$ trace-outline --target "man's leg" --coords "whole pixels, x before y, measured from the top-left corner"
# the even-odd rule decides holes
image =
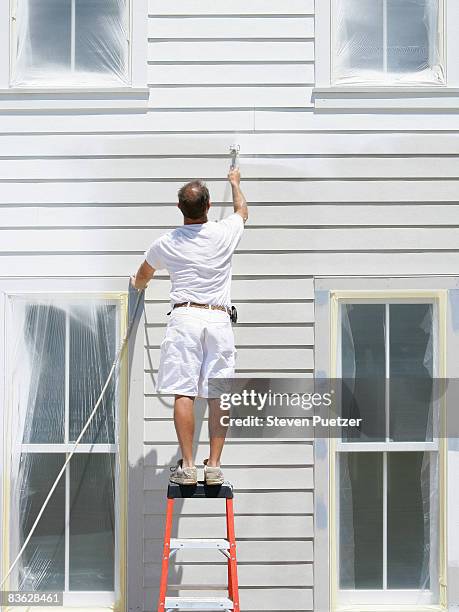
[[[180,395],[176,395],[174,406],[174,423],[178,439],[182,454],[183,462],[183,467],[194,467],[193,454],[194,422],[194,397]]]
[[[222,416],[228,416],[228,410],[225,410],[220,407],[220,398],[208,399],[209,411],[209,422],[210,453],[207,465],[211,467],[215,467],[220,466],[220,461],[223,448],[225,442],[225,438],[227,430],[227,426],[222,425],[220,421]]]

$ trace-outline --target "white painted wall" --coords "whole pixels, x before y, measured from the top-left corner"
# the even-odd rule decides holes
[[[150,0],[148,74],[151,93],[147,112],[10,112],[0,102],[0,277],[125,277],[134,271],[150,241],[181,220],[175,205],[178,186],[195,176],[208,180],[214,205],[213,219],[230,212],[229,191],[225,181],[229,144],[240,142],[243,183],[251,208],[249,222],[234,263],[234,299],[241,317],[235,332],[239,349],[238,369],[241,374],[283,376],[313,373],[314,332],[313,277],[319,275],[455,274],[459,268],[459,211],[456,167],[459,150],[459,118],[458,114],[368,113],[314,114],[310,97],[314,83],[314,21],[312,0],[234,0],[231,4],[201,0]],[[311,443],[229,442],[224,457],[225,473],[235,484],[242,610],[312,610],[313,515],[313,456]],[[157,596],[160,542],[163,526],[165,484],[177,451],[171,415],[171,400],[156,397],[154,383],[160,342],[166,320],[168,282],[163,278],[150,284],[146,306],[144,484],[144,568],[145,610],[153,609]],[[171,583],[185,585],[224,583],[224,560],[179,554],[171,573]],[[223,529],[222,508],[212,501],[198,508],[186,501],[175,532],[184,536],[217,536]],[[206,420],[197,428],[198,462],[205,458]]]

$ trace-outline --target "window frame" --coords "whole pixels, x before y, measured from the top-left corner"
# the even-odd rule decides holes
[[[127,519],[128,499],[127,463],[128,447],[127,427],[128,375],[127,361],[125,356],[121,362],[119,380],[116,429],[120,443],[116,454],[116,444],[79,445],[75,452],[86,453],[115,451],[117,458],[117,472],[120,476],[116,489],[115,508],[115,522],[117,533],[115,544],[115,568],[114,591],[71,591],[63,593],[63,607],[70,610],[76,606],[96,610],[104,611],[122,608],[127,599],[127,577],[125,567],[128,554],[127,545],[127,534],[129,527]],[[3,440],[4,453],[0,458],[1,475],[0,480],[0,526],[9,525],[10,499],[9,492],[10,486],[9,477],[4,477],[8,464],[8,449],[11,445],[11,439],[5,425],[5,418],[11,409],[9,379],[10,381],[9,365],[11,361],[12,335],[8,325],[11,309],[11,297],[45,297],[58,301],[74,303],[95,300],[100,300],[117,306],[116,328],[116,351],[127,327],[128,302],[126,292],[104,292],[83,290],[79,292],[52,290],[46,294],[42,291],[12,291],[4,292],[0,304],[0,314],[3,326],[3,341],[0,345],[0,365],[4,367],[2,377],[5,414],[0,415],[0,433]],[[72,449],[75,443],[65,442],[54,444],[25,444],[20,446],[28,452],[29,447],[34,447],[35,452],[50,452],[65,453]],[[2,575],[7,572],[7,567],[12,560],[9,556],[10,534],[8,527],[0,532],[0,549],[3,553],[1,558],[6,560],[0,567]],[[70,462],[62,478],[65,482],[68,478]],[[25,612],[25,608],[20,607],[17,612]],[[93,450],[94,445],[99,450]]]
[[[414,82],[411,84],[404,85],[407,87],[444,87],[446,84],[446,71],[445,36],[446,32],[445,5],[446,0],[437,0],[439,9],[439,30],[440,34],[439,47],[438,51],[445,69],[445,81],[441,83],[422,84],[418,85]],[[334,82],[334,51],[337,38],[337,20],[335,6],[339,0],[331,0],[331,22],[330,45],[330,85],[336,89],[343,85]],[[380,82],[379,86],[384,87],[393,87],[397,88],[401,86],[389,81],[386,83]],[[361,87],[371,87],[378,86],[378,83],[369,81],[366,83],[362,82]],[[387,65],[387,48],[384,47],[386,54],[383,58],[384,65]],[[387,38],[387,28],[383,23],[383,31],[386,35],[382,38]],[[387,13],[383,10],[383,19],[387,19]],[[388,0],[382,0],[386,9]],[[406,73],[409,74],[416,74],[414,73]]]
[[[333,503],[334,515],[331,519],[335,528],[332,556],[335,560],[331,578],[336,585],[336,607],[368,604],[368,599],[372,599],[380,605],[396,605],[400,604],[415,605],[434,605],[439,598],[438,588],[421,591],[417,589],[340,589],[338,584],[339,558],[339,496],[340,492],[339,477],[339,453],[374,452],[383,455],[383,467],[384,481],[387,477],[387,457],[390,452],[422,452],[429,453],[429,459],[434,458],[429,464],[431,482],[437,469],[440,453],[440,441],[434,428],[433,441],[394,442],[387,439],[383,442],[344,442],[334,438],[330,443]],[[420,298],[398,297],[385,298],[381,296],[363,298],[359,296],[341,298],[337,294],[336,337],[337,348],[335,369],[337,378],[341,378],[342,309],[343,304],[385,304],[385,324],[389,321],[390,304],[433,304],[432,327],[433,340],[438,345],[437,358],[433,364],[433,378],[439,377],[441,347],[439,345],[440,332],[439,302],[433,297]],[[437,588],[438,582],[438,560],[431,554],[430,559],[430,567],[429,572],[431,581]],[[433,526],[438,524],[439,512],[436,511],[430,525],[430,536],[435,535],[435,545],[432,552],[439,552],[439,535],[434,532]],[[388,368],[390,364],[387,359],[391,333],[387,331],[385,339],[386,363],[386,378],[388,378]],[[438,423],[439,407],[438,403],[434,409],[436,413],[434,426]],[[387,419],[390,413],[386,412],[386,437],[389,432]],[[384,541],[387,546],[387,531],[383,532]],[[387,502],[387,490],[384,489],[384,497]],[[436,483],[436,486],[440,492],[440,483]],[[386,397],[386,410],[389,408]],[[437,475],[441,478],[440,469]],[[418,604],[412,604],[415,599]]]
[[[128,18],[129,24],[128,65],[128,81],[125,85],[119,84],[81,85],[61,86],[54,84],[39,86],[16,86],[12,84],[12,74],[15,55],[13,51],[15,38],[14,32],[15,8],[16,0],[1,3],[0,12],[0,109],[17,110],[47,110],[51,109],[56,110],[104,110],[108,109],[147,110],[149,97],[148,78],[148,0],[129,0]]]
[[[131,82],[132,28],[132,4],[133,0],[126,0],[126,8],[125,23],[127,32],[126,47],[126,72],[124,76],[126,77],[126,83],[121,83],[115,79],[111,80],[107,79],[100,89],[119,87],[129,87]],[[18,42],[17,35],[17,13],[19,0],[10,0],[11,4],[10,29],[10,50],[10,87],[18,90],[27,89],[31,85],[16,85],[13,81],[13,77],[17,63],[17,59],[15,51]],[[76,24],[75,6],[77,0],[70,0],[71,4],[70,23],[71,38],[70,69],[67,73],[73,71],[75,60],[76,42],[75,38]],[[87,87],[78,83],[78,79],[75,79],[75,83],[70,83],[69,87],[78,89]],[[49,87],[53,88],[59,84],[55,82],[50,82]],[[43,83],[42,87],[48,87],[47,83]]]
[[[442,43],[445,68],[445,84],[419,85],[376,85],[372,84],[346,85],[334,85],[332,80],[333,26],[333,0],[326,0],[315,3],[315,84],[312,95],[314,106],[317,111],[341,110],[350,112],[354,110],[410,110],[418,112],[425,110],[459,109],[459,67],[456,59],[459,55],[459,40],[454,25],[459,19],[459,4],[453,0],[440,0],[443,4],[443,30]]]
[[[441,377],[457,376],[455,362],[450,355],[459,351],[459,330],[456,331],[445,307],[456,299],[457,277],[315,277],[315,377],[323,378],[336,376],[337,352],[337,298],[384,298],[404,298],[411,301],[415,298],[435,300],[438,304],[439,332],[438,337],[442,348],[439,352],[439,373]],[[315,520],[314,542],[315,558],[314,589],[315,607],[333,612],[388,612],[395,609],[394,604],[384,603],[367,604],[359,603],[337,605],[336,597],[337,575],[331,568],[335,567],[336,531],[336,499],[334,494],[336,487],[334,464],[334,439],[316,439],[314,446],[315,478],[314,512]],[[447,574],[451,574],[455,556],[450,555],[452,562],[448,557],[447,542],[453,542],[459,535],[459,531],[447,520],[454,509],[446,495],[447,483],[446,467],[449,447],[448,441],[442,438],[439,443],[439,575],[439,604],[420,603],[416,606],[405,601],[397,601],[397,611],[402,612],[447,611]],[[442,406],[441,412],[443,420],[444,411]],[[446,362],[446,348],[449,356]]]

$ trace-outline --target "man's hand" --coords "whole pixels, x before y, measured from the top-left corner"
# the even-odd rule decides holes
[[[231,168],[228,174],[228,179],[231,185],[234,186],[239,186],[240,184],[240,171],[238,167],[231,167]]]
[[[132,287],[139,291],[142,290],[135,284],[137,283],[135,274],[130,277],[130,280]]]
[[[139,268],[137,272],[134,276],[131,276],[131,283],[134,288],[140,291],[146,288],[149,282],[154,275],[155,269],[151,266],[145,261],[144,261]]]
[[[234,212],[240,215],[245,223],[248,218],[248,212],[247,203],[243,193],[242,192],[240,186],[240,171],[238,167],[232,167],[228,174],[228,179],[231,185],[232,191],[233,202]]]

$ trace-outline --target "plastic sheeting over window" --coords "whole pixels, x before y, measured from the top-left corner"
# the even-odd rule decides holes
[[[363,418],[362,428],[346,434],[351,438],[371,442],[390,440],[400,442],[431,441],[434,433],[433,429],[434,363],[438,357],[433,336],[433,304],[345,304],[341,311],[342,347],[342,376],[345,389],[343,393],[343,412],[350,416]]]
[[[53,86],[97,86],[126,84],[128,80],[128,40],[129,4],[128,0],[17,0],[15,26],[16,38],[14,66],[12,84],[16,86],[31,86],[36,85]]]
[[[107,377],[116,354],[119,316],[116,304],[100,300],[53,301],[45,302],[20,296],[10,299],[11,312],[9,342],[11,349],[10,373],[11,395],[7,417],[7,471],[9,483],[10,532],[9,543],[10,561],[18,553],[60,469],[93,408]],[[12,575],[10,588],[31,591],[115,591],[116,530],[117,512],[116,495],[119,478],[117,410],[118,396],[117,382],[113,382],[59,483],[26,549]]]
[[[341,305],[341,368],[345,384],[354,379],[351,391],[353,406],[365,424],[359,436],[342,440],[336,466],[339,475],[337,488],[339,546],[338,553],[339,565],[338,580],[341,593],[348,593],[346,603],[355,603],[350,592],[373,591],[366,603],[394,603],[389,598],[391,590],[409,590],[410,604],[435,603],[438,597],[439,539],[439,475],[438,444],[435,440],[436,405],[433,396],[433,381],[437,356],[434,305],[430,303],[357,303]],[[434,442],[434,450],[425,448],[428,442]],[[346,449],[346,442],[354,442],[351,451]],[[360,442],[367,442],[361,452],[357,449]],[[371,450],[372,443],[379,445],[376,450]]]
[[[442,0],[334,0],[333,84],[338,85],[354,84],[391,85],[432,85],[445,83],[442,47]]]
[[[340,548],[339,581],[340,589],[365,590],[387,590],[396,589],[413,590],[411,604],[421,603],[424,591],[432,591],[434,604],[437,587],[435,580],[437,576],[438,534],[438,465],[436,453],[415,452],[349,452],[339,453],[340,492],[339,503],[340,511],[339,518]],[[371,598],[367,603],[374,603]]]

